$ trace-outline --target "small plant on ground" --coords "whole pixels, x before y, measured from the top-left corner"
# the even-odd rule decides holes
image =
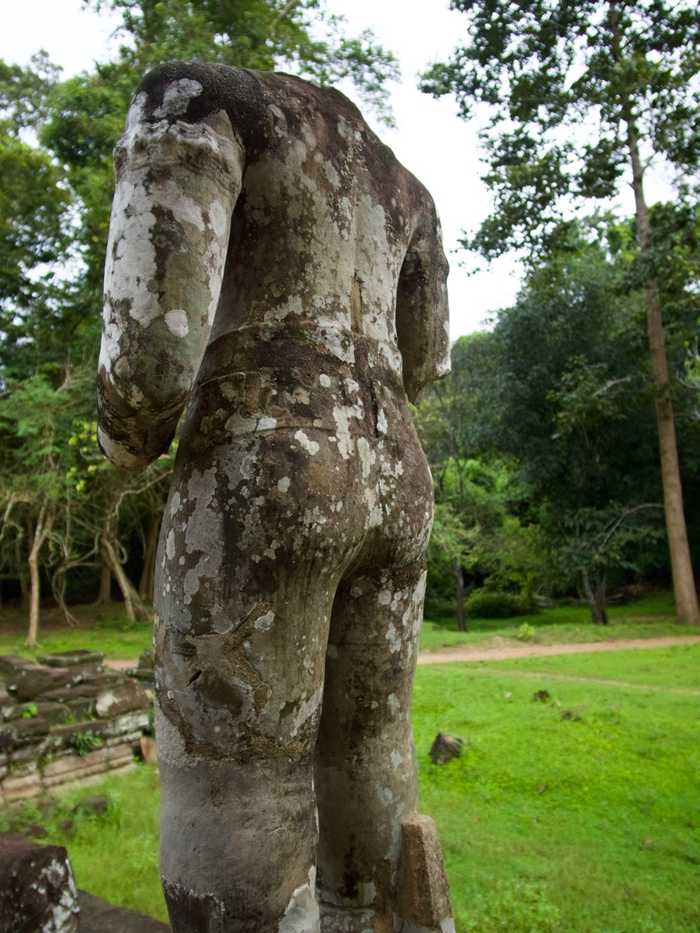
[[[517,630],[516,635],[517,639],[524,642],[533,642],[536,637],[536,631],[535,627],[527,623],[523,623]]]
[[[90,752],[98,749],[102,747],[104,743],[103,739],[91,730],[87,730],[75,734],[71,740],[71,745],[79,756],[85,756]]]
[[[38,715],[38,707],[36,703],[28,703],[23,709],[21,713],[21,718],[26,719],[36,718]]]

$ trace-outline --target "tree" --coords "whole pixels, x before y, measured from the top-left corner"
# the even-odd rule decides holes
[[[552,257],[531,274],[514,307],[500,312],[494,332],[502,381],[497,401],[498,422],[492,421],[492,445],[515,460],[548,545],[549,563],[559,580],[574,581],[590,603],[594,620],[603,619],[607,580],[611,574],[636,568],[645,550],[647,567],[657,552],[656,510],[662,501],[655,456],[652,393],[645,366],[643,333],[638,326],[644,298],[626,288],[626,261],[615,260],[597,239],[588,243],[582,237],[564,253]],[[682,416],[693,406],[692,392],[678,387],[677,399]]]
[[[659,0],[479,0],[453,0],[452,7],[467,15],[470,44],[459,47],[448,63],[433,66],[424,77],[423,89],[435,95],[454,93],[466,119],[479,103],[490,106],[491,119],[483,134],[489,169],[485,179],[496,195],[495,211],[465,245],[491,258],[511,248],[524,249],[532,259],[567,240],[571,203],[611,199],[626,168],[630,173],[634,196],[640,279],[644,295],[649,355],[653,384],[667,532],[678,621],[700,625],[700,617],[685,523],[672,396],[672,381],[667,359],[659,277],[660,261],[644,190],[649,158],[665,161],[677,174],[679,195],[687,195],[700,158],[700,93],[697,80],[700,40],[700,12],[694,3]]]

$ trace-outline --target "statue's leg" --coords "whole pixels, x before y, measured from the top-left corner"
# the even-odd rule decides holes
[[[428,839],[431,821],[416,817],[416,774],[410,715],[410,699],[426,580],[422,562],[408,567],[384,571],[370,570],[342,582],[334,603],[327,657],[322,720],[317,751],[316,777],[320,827],[319,860],[319,892],[324,933],[362,933],[376,931],[450,929],[449,905],[437,838]],[[415,844],[431,862],[438,862],[438,893],[432,868],[413,870]],[[402,912],[407,896],[433,902],[421,916],[430,922],[423,923],[411,904]],[[408,885],[413,891],[401,890],[401,876],[414,874]]]
[[[310,501],[303,468],[285,463],[284,441],[269,435],[256,446],[241,444],[218,463],[206,467],[189,465],[178,474],[166,513],[162,535],[156,640],[157,730],[162,788],[161,870],[173,933],[319,933],[319,914],[315,891],[317,822],[313,783],[313,756],[320,716],[327,635],[333,596],[341,570],[334,570],[333,535],[326,526],[308,526],[298,518]]]

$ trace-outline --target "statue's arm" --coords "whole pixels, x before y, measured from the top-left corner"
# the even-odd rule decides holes
[[[422,388],[450,371],[449,318],[447,287],[448,263],[443,251],[441,226],[432,200],[426,191],[423,206],[400,273],[397,293],[396,320],[398,343],[403,361],[403,377],[405,389],[410,400],[415,401]]]
[[[104,452],[115,465],[136,470],[156,459],[169,445],[201,362],[219,299],[233,209],[241,187],[244,151],[223,108],[187,120],[188,107],[202,94],[202,83],[184,74],[152,92],[153,79],[147,76],[129,111],[125,133],[115,149],[115,194],[112,211],[106,262],[102,335],[98,379],[98,440]]]

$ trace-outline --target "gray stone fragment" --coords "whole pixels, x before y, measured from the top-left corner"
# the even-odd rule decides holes
[[[430,756],[434,764],[443,764],[462,754],[464,742],[461,738],[442,733],[438,733],[431,747]]]
[[[40,845],[18,834],[0,834],[0,930],[4,933],[77,933],[79,907],[71,867],[64,847]]]
[[[397,908],[396,912],[402,923],[398,928],[403,933],[446,933],[453,930],[448,884],[444,869],[441,849],[434,821],[429,816],[415,815],[402,823],[401,851],[399,870]]]
[[[55,652],[37,657],[40,664],[58,668],[74,668],[78,667],[93,670],[101,666],[104,659],[104,654],[100,652],[92,651],[85,649],[76,649],[71,651]]]

